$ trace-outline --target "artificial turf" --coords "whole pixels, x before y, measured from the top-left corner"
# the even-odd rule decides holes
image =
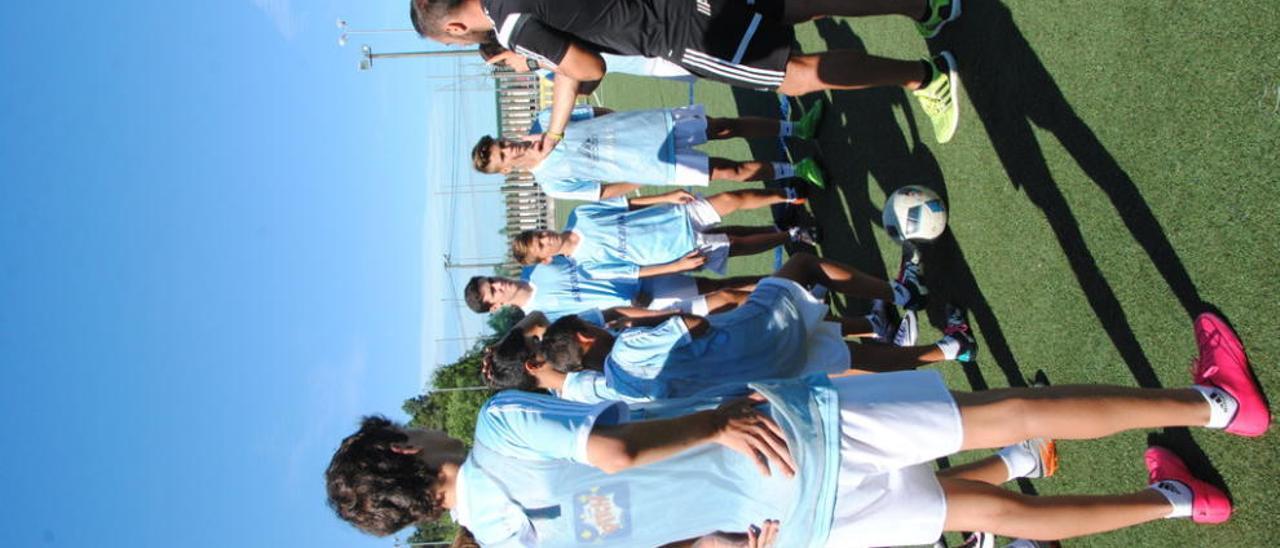
[[[963,17],[933,41],[923,41],[905,18],[827,19],[798,27],[797,39],[805,52],[854,47],[890,57],[913,58],[948,48],[958,57],[963,89],[961,126],[953,142],[939,146],[910,94],[894,88],[807,96],[792,104],[801,109],[819,99],[830,101],[819,140],[790,147],[795,157],[819,153],[829,172],[829,188],[815,194],[809,208],[827,234],[820,252],[880,275],[894,275],[900,251],[879,229],[880,205],[888,192],[907,183],[931,186],[948,198],[951,230],[925,250],[925,274],[936,296],[930,320],[941,321],[938,306],[947,299],[969,308],[982,350],[975,365],[938,365],[956,390],[1021,385],[1039,369],[1055,384],[1099,382],[1141,386],[1186,386],[1188,361],[1196,354],[1190,319],[1202,310],[1217,309],[1237,328],[1267,394],[1280,399],[1278,295],[1280,291],[1280,214],[1277,207],[1280,175],[1280,3],[1234,0],[1201,3],[1164,1],[1076,2],[965,0]],[[1016,486],[1043,494],[1126,492],[1146,485],[1141,453],[1150,441],[1169,444],[1203,474],[1228,488],[1238,508],[1230,523],[1210,528],[1179,519],[1066,542],[1073,546],[1269,546],[1279,537],[1280,436],[1248,440],[1205,429],[1127,432],[1104,440],[1061,442],[1062,466],[1058,476]],[[613,74],[598,93],[605,106],[623,110],[686,104],[686,85]],[[701,82],[694,91],[711,116],[777,115],[777,96]],[[738,141],[711,143],[704,148],[717,156],[779,158],[776,144]],[[731,260],[732,273],[768,272],[774,260],[768,255]],[[743,224],[770,222],[766,211],[729,218]],[[935,340],[937,329],[924,327],[920,341]],[[851,301],[846,309],[859,313],[867,304]]]

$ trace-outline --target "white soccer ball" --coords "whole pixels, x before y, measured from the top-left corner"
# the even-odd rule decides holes
[[[945,230],[947,222],[947,212],[946,205],[938,194],[932,190],[921,186],[909,185],[898,189],[889,196],[883,209],[883,226],[891,238],[898,242],[909,241],[921,242],[935,239]]]

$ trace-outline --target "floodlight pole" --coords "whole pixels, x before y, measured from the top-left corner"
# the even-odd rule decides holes
[[[374,53],[369,45],[364,45],[361,47],[362,57],[359,64],[359,70],[371,70],[375,59],[418,58],[441,57],[460,57],[477,55],[480,49],[455,49],[436,51],[418,51],[404,52]]]

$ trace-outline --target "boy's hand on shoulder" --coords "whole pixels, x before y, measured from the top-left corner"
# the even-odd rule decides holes
[[[774,464],[788,477],[795,476],[795,465],[781,429],[772,418],[760,411],[757,406],[767,402],[763,396],[754,392],[748,396],[726,402],[714,411],[717,429],[714,441],[751,459],[763,475],[770,476],[770,463]]]
[[[624,316],[611,321],[606,324],[607,328],[618,331],[622,331],[634,327],[635,323],[634,318]]]

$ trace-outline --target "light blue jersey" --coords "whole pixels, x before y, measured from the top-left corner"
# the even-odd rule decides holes
[[[588,104],[576,104],[571,111],[570,120],[571,123],[593,119],[595,115],[594,107]],[[539,111],[532,124],[529,130],[529,134],[539,134],[543,132],[545,127],[550,125],[551,108],[549,107]]]
[[[621,112],[569,124],[566,128],[564,138],[540,164],[531,171],[544,193],[554,199],[599,200],[601,185],[605,183],[632,183],[644,185],[669,185],[675,183],[675,144],[672,128],[674,123],[670,108]]]
[[[604,364],[607,387],[630,401],[678,398],[712,394],[723,395],[757,380],[792,377],[823,371],[840,371],[848,368],[848,350],[838,332],[823,325],[826,307],[793,281],[767,277],[744,304],[729,312],[707,316],[709,330],[699,338],[691,336],[683,319],[675,316],[654,327],[628,329],[619,334]]]
[[[798,468],[796,478],[787,478],[777,470],[769,477],[761,475],[749,458],[715,444],[704,445],[663,460],[609,475],[588,464],[586,444],[593,427],[627,421],[628,407],[620,402],[586,405],[537,394],[506,390],[490,399],[480,411],[475,432],[475,446],[460,469],[454,517],[484,545],[561,547],[584,546],[655,546],[716,531],[739,531],[770,518],[782,521],[778,546],[822,546],[830,532],[839,464],[839,422],[836,394],[824,377],[754,385],[772,404],[766,408],[781,427]]]
[[[523,270],[520,278],[534,285],[534,294],[522,308],[525,312],[542,311],[551,322],[566,315],[577,314],[585,320],[598,325],[604,324],[600,310],[621,306],[631,306],[641,287],[639,280],[632,278],[603,279],[590,277],[574,260],[558,255],[548,264],[538,264]]]
[[[561,398],[571,401],[590,404],[595,404],[612,401],[622,401],[628,403],[636,403],[648,401],[644,398],[631,398],[619,393],[608,386],[604,374],[598,371],[590,370],[568,372],[561,389],[556,395]]]
[[[579,205],[571,212],[564,226],[565,230],[577,232],[583,239],[571,256],[590,277],[597,279],[635,279],[641,266],[662,265],[679,259],[699,247],[697,236],[685,207],[674,204],[662,204],[631,210],[617,202],[609,201]]]

